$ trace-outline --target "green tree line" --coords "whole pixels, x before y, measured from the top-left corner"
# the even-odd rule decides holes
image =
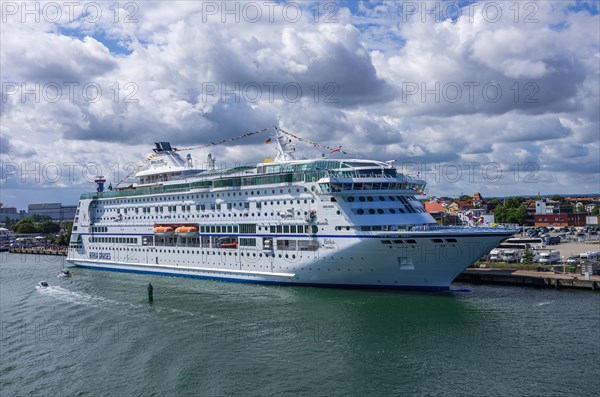
[[[31,217],[25,218],[15,222],[7,218],[4,222],[8,228],[18,234],[43,234],[56,244],[61,245],[68,245],[72,228],[72,222],[66,222],[65,229],[61,234],[61,229],[60,225],[52,220],[51,217],[44,215],[32,215]]]
[[[521,225],[525,223],[527,215],[527,207],[525,203],[525,199],[521,197],[514,197],[506,200],[495,208],[494,214],[495,222],[498,223],[512,223]]]

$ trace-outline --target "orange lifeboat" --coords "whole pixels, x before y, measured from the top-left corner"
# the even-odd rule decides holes
[[[223,243],[218,246],[221,248],[236,248],[237,246],[237,242],[230,242],[228,243]]]
[[[197,237],[199,228],[195,226],[187,226],[183,225],[185,226],[180,226],[175,229],[175,231],[179,236],[184,237]]]
[[[155,226],[153,230],[155,235],[157,236],[164,237],[171,237],[174,233],[174,228],[170,226]]]

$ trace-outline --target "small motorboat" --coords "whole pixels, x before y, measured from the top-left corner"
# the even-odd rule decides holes
[[[62,269],[58,275],[59,278],[71,277],[73,274],[72,272],[67,269]]]
[[[38,283],[40,287],[48,287],[49,285],[47,281],[41,281]]]

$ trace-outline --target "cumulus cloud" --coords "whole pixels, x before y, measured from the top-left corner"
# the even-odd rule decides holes
[[[489,189],[490,194],[530,194],[547,188],[549,192],[598,192],[599,136],[598,11],[569,2],[540,2],[523,4],[517,16],[511,4],[493,3],[384,2],[325,3],[316,11],[312,3],[227,3],[229,13],[224,13],[222,2],[185,2],[120,4],[120,9],[101,2],[98,13],[83,14],[77,8],[73,18],[42,15],[38,22],[17,13],[3,13],[1,54],[2,84],[0,159],[6,164],[23,164],[31,161],[72,163],[131,164],[143,158],[154,141],[169,140],[178,146],[192,146],[278,124],[307,138],[330,145],[341,145],[356,156],[398,161],[440,175],[444,165],[476,171],[478,178],[430,178],[430,190],[440,195]],[[231,164],[262,160],[266,149],[259,138],[237,141],[231,146],[210,148],[213,153]],[[27,189],[17,176],[3,179],[3,190],[11,190],[15,205],[22,206],[32,199],[21,193]],[[536,167],[537,185],[514,178],[514,169],[524,171],[532,163]],[[45,186],[59,190],[75,185],[83,190],[87,181],[81,176]],[[490,183],[480,173],[492,164],[509,176]],[[307,155],[321,156],[319,151],[298,142],[298,150]],[[65,193],[64,203],[77,200]]]

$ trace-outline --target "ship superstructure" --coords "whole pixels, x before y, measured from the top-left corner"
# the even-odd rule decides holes
[[[356,159],[296,159],[288,138],[276,132],[277,157],[252,166],[217,168],[215,158],[209,155],[203,167],[195,167],[190,154],[184,158],[167,142],[157,142],[148,168],[135,174],[138,182],[125,188],[105,192],[102,177],[98,178],[97,192],[82,194],[74,222],[68,257],[68,262],[84,267],[248,282],[356,287],[447,289],[457,274],[516,231],[502,228],[439,227],[415,196],[416,192],[425,188],[425,181],[402,174],[390,162]]]

